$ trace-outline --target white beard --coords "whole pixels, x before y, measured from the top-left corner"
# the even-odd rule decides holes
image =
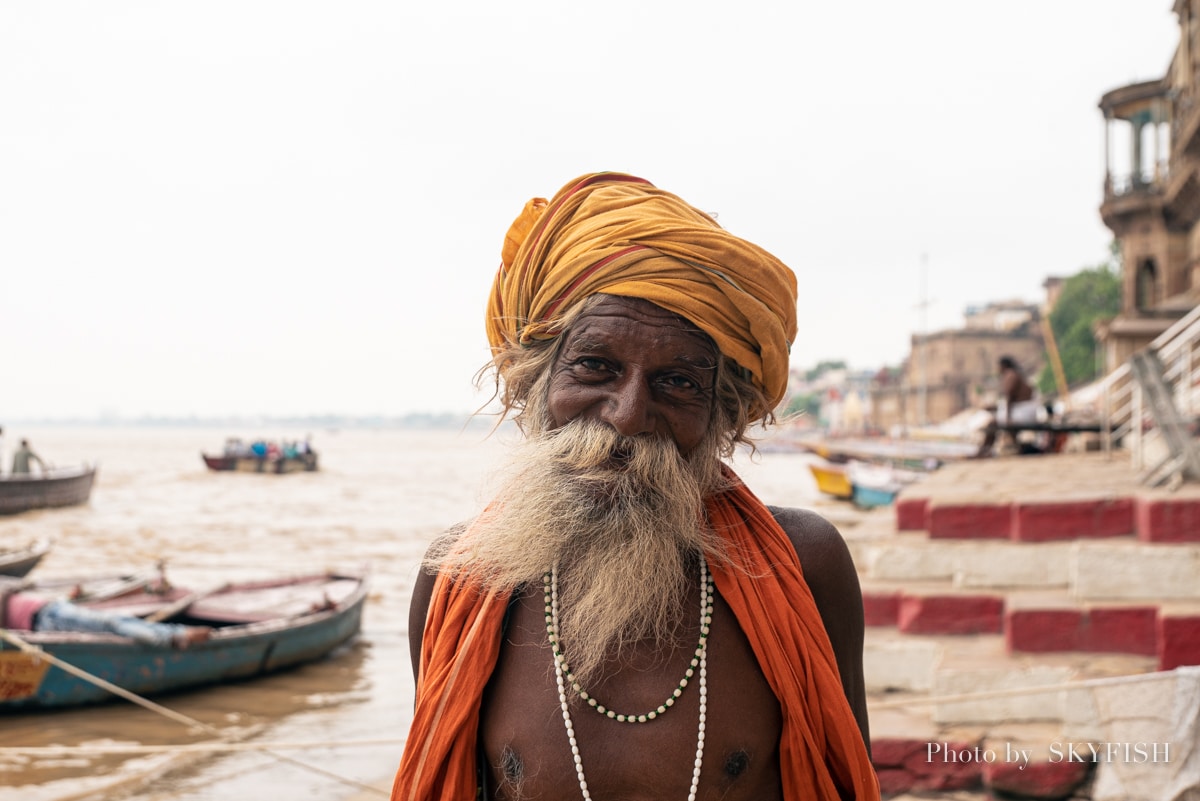
[[[661,646],[676,645],[693,616],[684,610],[688,594],[698,583],[698,555],[702,553],[712,562],[724,559],[724,546],[705,520],[704,498],[724,486],[716,434],[684,458],[672,441],[648,437],[623,437],[604,424],[575,421],[559,429],[534,434],[517,448],[506,484],[498,499],[456,540],[431,557],[429,565],[454,574],[467,573],[486,588],[509,592],[524,586],[542,587],[544,572],[557,565],[559,589],[559,639],[577,680],[587,683],[606,658],[616,657],[624,647],[651,638]]]

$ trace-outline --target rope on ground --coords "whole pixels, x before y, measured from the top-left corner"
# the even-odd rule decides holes
[[[22,651],[44,660],[64,671],[110,692],[122,698],[179,723],[205,732],[226,741],[229,735],[208,724],[155,703],[77,667],[29,643],[7,629],[0,628],[0,638]],[[281,761],[324,776],[335,781],[384,796],[389,795],[387,791],[300,761],[286,755],[272,752],[268,747],[258,751]]]
[[[1080,680],[1050,684],[934,696],[898,699],[873,703],[868,699],[868,710],[875,710],[944,703],[950,703],[1029,695],[1035,695],[1052,692],[1146,682],[1178,677],[1176,671],[1161,671],[1153,673]]]

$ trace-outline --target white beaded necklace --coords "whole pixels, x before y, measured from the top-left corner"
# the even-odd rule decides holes
[[[706,723],[707,690],[706,671],[707,640],[712,618],[714,587],[702,554],[700,560],[700,634],[698,646],[684,677],[665,702],[646,714],[634,715],[617,713],[601,704],[582,689],[571,672],[560,647],[558,637],[558,604],[557,571],[554,567],[544,575],[545,614],[548,637],[554,654],[554,661],[560,704],[583,799],[591,801],[569,708],[566,685],[568,679],[577,694],[600,713],[619,722],[645,723],[666,712],[680,696],[698,669],[699,675],[699,716],[697,749],[688,801],[696,799],[703,757]]]

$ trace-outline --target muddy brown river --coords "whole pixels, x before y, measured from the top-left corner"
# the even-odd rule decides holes
[[[485,502],[494,468],[500,465],[512,434],[488,435],[486,429],[460,431],[223,429],[209,427],[89,426],[22,427],[5,424],[7,458],[22,437],[47,461],[59,466],[98,461],[98,478],[88,505],[0,517],[0,545],[19,544],[42,535],[53,537],[55,548],[30,577],[43,578],[146,568],[161,559],[175,584],[195,586],[333,567],[371,566],[371,588],[360,637],[329,658],[267,677],[155,698],[155,702],[221,731],[232,745],[222,750],[200,748],[215,736],[124,701],[87,708],[0,716],[0,801],[39,801],[151,799],[157,801],[304,799],[363,801],[387,797],[410,720],[413,689],[407,646],[408,596],[426,543],[448,526],[473,514]],[[279,476],[209,472],[199,453],[219,450],[226,436],[300,438],[308,434],[321,457],[320,471]],[[802,454],[765,453],[754,462],[740,456],[733,465],[766,502],[801,506],[820,505]]]

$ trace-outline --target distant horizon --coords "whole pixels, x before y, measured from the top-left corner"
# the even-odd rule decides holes
[[[276,427],[347,428],[391,427],[400,428],[437,428],[491,426],[495,424],[495,414],[489,411],[477,412],[459,412],[442,410],[414,412],[391,415],[367,415],[331,413],[304,415],[139,415],[133,416],[109,415],[44,417],[40,418],[18,417],[0,421],[0,427],[5,433],[19,426],[100,426],[177,427],[244,427],[253,426]]]

